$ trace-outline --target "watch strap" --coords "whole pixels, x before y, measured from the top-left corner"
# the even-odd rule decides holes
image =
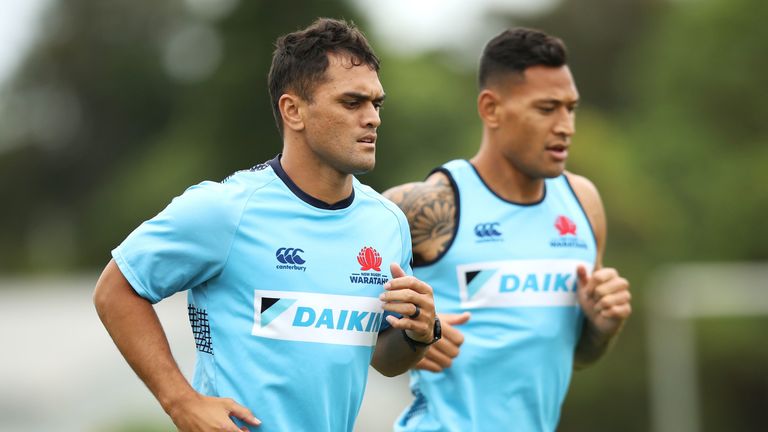
[[[442,335],[441,328],[441,324],[439,318],[435,317],[434,321],[433,332],[433,339],[429,342],[423,342],[415,340],[408,336],[407,332],[405,330],[401,330],[401,331],[406,342],[412,350],[416,351],[418,348],[422,348],[430,346],[436,342],[441,339]]]

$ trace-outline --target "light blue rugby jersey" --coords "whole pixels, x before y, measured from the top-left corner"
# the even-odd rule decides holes
[[[457,195],[458,221],[453,242],[445,254],[433,264],[413,269],[416,276],[433,286],[437,311],[448,313],[472,312],[471,320],[457,328],[465,334],[465,341],[451,367],[443,372],[411,371],[411,389],[415,399],[394,425],[397,431],[555,431],[571,376],[574,351],[581,329],[583,317],[576,299],[576,267],[583,263],[591,272],[596,258],[596,245],[591,226],[565,176],[545,180],[545,195],[540,202],[523,205],[505,201],[490,190],[469,162],[457,159],[439,169],[447,174]]]
[[[391,278],[389,263],[396,262],[410,275],[411,245],[407,222],[400,209],[355,179],[353,193],[347,200],[329,206],[303,193],[284,173],[278,158],[238,173],[220,183],[204,182],[188,189],[157,216],[139,226],[113,253],[114,260],[138,294],[154,303],[179,291],[188,290],[189,315],[198,351],[193,386],[202,394],[232,398],[248,408],[263,422],[258,431],[351,431],[362,401],[368,369],[379,331],[388,328],[378,296],[383,292],[382,284]]]

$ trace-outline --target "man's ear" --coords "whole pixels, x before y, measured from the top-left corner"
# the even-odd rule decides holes
[[[497,93],[489,89],[483,89],[478,96],[477,103],[478,113],[485,126],[491,128],[496,128],[499,123],[499,115],[500,99]]]
[[[282,117],[284,127],[296,131],[302,131],[305,127],[304,120],[303,120],[306,103],[300,98],[294,94],[286,93],[280,97],[278,104],[279,110]]]

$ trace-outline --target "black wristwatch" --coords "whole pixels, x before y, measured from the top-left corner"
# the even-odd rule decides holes
[[[429,342],[423,342],[415,340],[408,336],[405,330],[401,330],[404,338],[406,342],[412,350],[416,351],[420,347],[427,347],[431,345],[440,340],[442,336],[440,320],[436,316],[434,320],[433,333],[433,339]]]

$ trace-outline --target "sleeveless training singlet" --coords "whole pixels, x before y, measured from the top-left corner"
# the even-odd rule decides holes
[[[574,350],[580,334],[583,318],[576,297],[576,267],[582,263],[592,272],[596,257],[596,242],[588,219],[565,176],[545,180],[545,194],[540,202],[522,205],[503,200],[490,190],[469,162],[457,159],[438,169],[447,174],[455,191],[458,217],[454,239],[443,256],[434,263],[414,269],[414,275],[433,286],[437,310],[442,313],[472,312],[470,321],[456,328],[465,335],[465,341],[451,367],[440,373],[419,370],[411,372],[411,389],[415,399],[397,421],[395,427],[396,431],[554,431],[571,376]]]

